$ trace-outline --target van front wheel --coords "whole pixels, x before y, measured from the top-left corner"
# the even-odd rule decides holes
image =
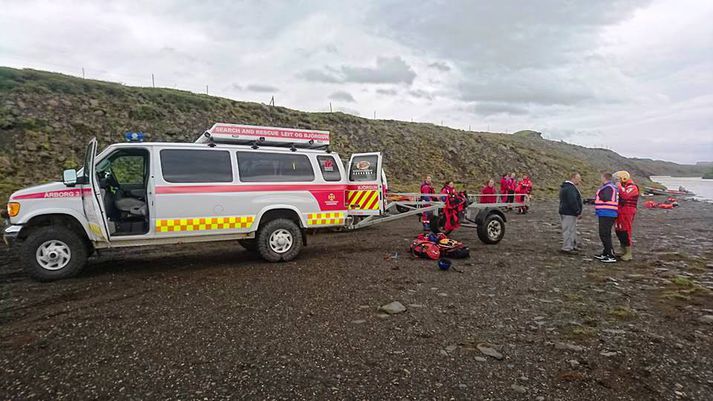
[[[265,226],[261,227],[257,235],[257,248],[262,258],[270,262],[289,261],[295,258],[300,252],[302,245],[302,233],[299,228],[292,220],[286,219],[275,219],[265,224]]]
[[[82,238],[75,232],[64,227],[54,227],[50,226],[38,228],[32,231],[24,241],[21,248],[21,259],[28,274],[35,279],[41,281],[49,281],[71,277],[79,273],[86,264],[88,256],[88,249]]]

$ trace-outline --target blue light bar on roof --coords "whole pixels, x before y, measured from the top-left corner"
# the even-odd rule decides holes
[[[127,131],[124,135],[125,138],[127,142],[142,142],[144,138],[144,136],[143,132],[133,132]]]

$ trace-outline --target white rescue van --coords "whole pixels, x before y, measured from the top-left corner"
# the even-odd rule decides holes
[[[165,143],[133,142],[113,144],[97,154],[97,140],[88,143],[83,167],[79,170],[64,170],[63,182],[56,182],[20,190],[12,194],[5,213],[9,223],[4,232],[5,243],[19,246],[21,258],[28,273],[35,279],[47,281],[73,276],[85,266],[88,257],[96,249],[225,240],[238,240],[245,248],[258,252],[265,260],[273,262],[293,260],[306,242],[305,229],[344,226],[356,216],[375,216],[384,211],[386,184],[379,152],[352,154],[346,167],[339,156],[329,150],[329,132],[217,123],[194,143]]]

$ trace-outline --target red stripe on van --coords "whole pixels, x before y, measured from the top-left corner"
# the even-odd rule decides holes
[[[58,199],[76,197],[80,197],[84,193],[91,193],[93,189],[89,188],[73,188],[75,189],[59,190],[18,195],[10,198],[10,200],[35,199],[43,199],[47,198],[52,199]]]
[[[209,193],[223,193],[246,192],[281,192],[304,191],[344,191],[347,186],[342,184],[268,184],[264,185],[184,185],[156,186],[156,194],[186,194]]]

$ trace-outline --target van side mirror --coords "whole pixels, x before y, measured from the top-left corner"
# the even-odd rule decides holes
[[[63,175],[63,182],[66,186],[71,187],[75,186],[77,183],[77,171],[74,169],[67,169],[69,170],[64,170]]]

